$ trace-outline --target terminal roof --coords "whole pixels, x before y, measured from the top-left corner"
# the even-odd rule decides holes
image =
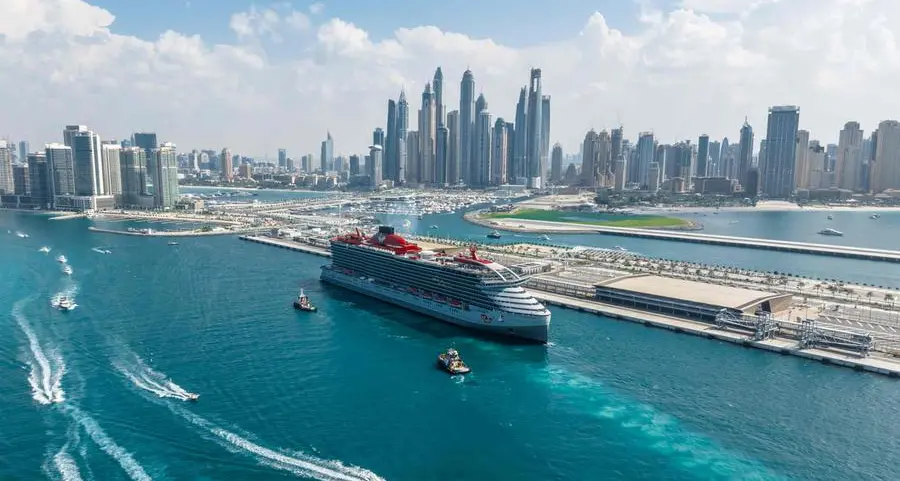
[[[658,276],[646,274],[641,274],[610,279],[595,285],[597,286],[665,298],[675,299],[725,308],[744,310],[756,304],[769,300],[781,298],[790,295],[748,289]]]

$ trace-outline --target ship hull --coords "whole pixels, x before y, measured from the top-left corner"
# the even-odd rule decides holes
[[[356,292],[418,312],[451,324],[495,335],[517,338],[539,343],[547,343],[550,316],[524,316],[506,312],[499,319],[499,312],[471,307],[467,309],[454,307],[449,304],[403,292],[363,279],[336,271],[327,266],[323,266],[321,280]]]

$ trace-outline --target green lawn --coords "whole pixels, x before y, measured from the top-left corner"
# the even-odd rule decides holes
[[[484,214],[483,218],[494,219],[515,219],[587,224],[601,226],[643,228],[654,227],[677,227],[686,226],[690,223],[683,219],[671,217],[652,215],[629,215],[598,213],[567,212],[551,210],[535,209],[519,209],[510,213],[502,212]]]

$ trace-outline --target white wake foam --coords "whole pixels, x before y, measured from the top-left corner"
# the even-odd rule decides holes
[[[168,397],[187,401],[191,398],[191,393],[175,383],[164,374],[154,370],[148,366],[138,355],[125,348],[122,349],[128,352],[126,357],[131,357],[131,362],[119,360],[113,362],[114,367],[123,375],[132,382],[135,386],[153,393],[159,397]]]
[[[138,462],[134,458],[129,452],[115,442],[92,417],[78,408],[65,403],[62,408],[88,435],[101,450],[114,459],[132,480],[137,481],[152,481],[152,479]]]
[[[26,361],[30,368],[28,382],[32,389],[32,396],[34,400],[42,404],[61,403],[65,398],[61,383],[66,368],[62,357],[57,351],[51,351],[49,357],[45,352],[37,336],[31,327],[27,319],[22,312],[22,307],[27,300],[22,300],[15,304],[12,313],[13,317],[28,340],[30,358]]]
[[[68,445],[64,445],[53,457],[53,463],[60,476],[62,481],[82,481],[82,478],[76,462],[68,452]]]

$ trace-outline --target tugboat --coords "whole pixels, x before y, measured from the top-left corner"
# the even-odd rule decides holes
[[[293,304],[296,309],[303,311],[312,312],[316,312],[317,308],[310,303],[308,298],[305,294],[302,288],[297,298]]]
[[[454,348],[449,348],[445,353],[441,353],[438,357],[437,362],[438,367],[446,371],[451,374],[457,375],[458,374],[467,374],[470,372],[470,368],[463,362],[458,353]]]
[[[495,239],[499,239],[501,238],[501,234],[496,230],[495,230],[486,235],[488,238]]]

